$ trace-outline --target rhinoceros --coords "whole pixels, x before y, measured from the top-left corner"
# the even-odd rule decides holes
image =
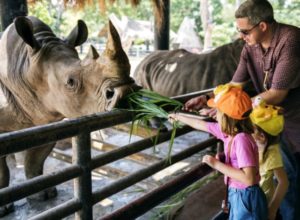
[[[79,20],[76,26],[64,40],[57,37],[45,23],[35,17],[18,17],[3,33],[0,43],[0,95],[2,94],[0,105],[0,132],[7,132],[30,127],[60,120],[64,118],[72,118],[93,113],[111,110],[125,94],[131,91],[135,84],[130,75],[130,64],[127,56],[123,50],[119,35],[110,21],[106,48],[100,57],[93,46],[85,59],[80,59],[75,47],[85,42],[88,35],[87,26],[83,21]],[[55,144],[48,144],[26,151],[24,164],[26,177],[31,178],[43,174],[43,163]],[[9,183],[9,172],[5,157],[0,157],[0,188],[8,187]],[[44,199],[56,196],[56,189],[52,188],[34,195],[33,198]],[[3,215],[12,210],[13,204],[9,205],[0,208],[0,214]]]
[[[154,91],[162,95],[171,97],[214,87],[219,84],[226,83],[230,81],[238,65],[240,54],[244,45],[244,40],[238,39],[231,43],[219,47],[210,52],[199,54],[191,53],[183,49],[178,49],[170,51],[157,51],[153,52],[144,59],[140,63],[135,70],[133,77],[139,85],[146,89]]]

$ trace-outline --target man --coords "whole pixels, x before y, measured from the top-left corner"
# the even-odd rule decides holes
[[[273,9],[270,3],[264,0],[247,0],[238,8],[235,14],[237,29],[246,43],[241,54],[240,61],[231,83],[244,85],[249,79],[253,83],[258,96],[259,96],[269,104],[282,106],[284,109],[285,125],[284,130],[281,136],[281,147],[284,165],[290,181],[289,190],[281,204],[280,212],[284,220],[300,220],[300,110],[300,29],[296,27],[279,23],[274,20],[273,13]],[[185,105],[185,109],[189,110],[193,108],[200,109],[206,102],[208,97],[202,96],[189,100]]]

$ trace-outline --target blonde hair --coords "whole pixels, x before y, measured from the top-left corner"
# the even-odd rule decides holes
[[[221,114],[221,131],[229,135],[234,136],[239,133],[243,132],[248,134],[252,134],[254,131],[253,125],[249,117],[248,117],[245,119],[240,120],[236,119],[230,117],[224,113],[218,110]]]

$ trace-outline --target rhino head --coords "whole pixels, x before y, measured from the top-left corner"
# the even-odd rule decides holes
[[[78,54],[74,48],[86,41],[88,34],[87,27],[83,21],[78,21],[77,25],[71,32],[65,40],[61,40],[54,35],[49,27],[39,33],[39,26],[42,22],[37,19],[29,19],[25,17],[21,17],[14,20],[16,31],[26,44],[27,49],[29,56],[25,70],[23,74],[22,87],[9,89],[16,92],[17,102],[25,113],[26,117],[33,121],[34,124],[41,124],[59,120],[65,117],[71,118],[93,113],[111,110],[116,106],[120,99],[135,87],[134,81],[130,76],[130,64],[127,56],[122,48],[120,39],[117,31],[111,22],[109,22],[108,38],[105,51],[100,56],[92,45],[87,55],[82,61],[78,56]],[[45,34],[47,31],[53,34]]]

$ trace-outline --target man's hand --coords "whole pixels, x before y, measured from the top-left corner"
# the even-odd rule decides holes
[[[189,100],[184,104],[184,110],[189,111],[197,110],[198,111],[205,106],[206,106],[207,100],[206,95],[203,95],[196,97]]]
[[[209,116],[210,117],[216,120],[216,116],[217,110],[216,108],[204,108],[200,110],[199,113],[201,115]]]

